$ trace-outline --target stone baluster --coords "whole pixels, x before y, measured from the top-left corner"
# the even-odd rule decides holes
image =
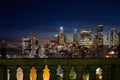
[[[8,68],[10,71],[10,80],[16,80],[16,72],[17,66],[8,66]]]
[[[30,68],[32,67],[28,66],[22,66],[23,72],[23,80],[30,80]]]
[[[77,78],[77,74],[74,66],[73,66],[70,71],[69,74],[69,79],[72,80],[76,80]]]
[[[63,80],[64,75],[62,66],[60,65],[59,64],[56,70],[57,80]]]

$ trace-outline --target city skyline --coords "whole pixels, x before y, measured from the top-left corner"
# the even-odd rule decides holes
[[[79,34],[80,30],[81,29],[86,28],[91,29],[93,34],[96,34],[96,31],[97,25],[102,24],[104,27],[104,33],[106,34],[111,28],[115,26],[119,33],[120,29],[120,23],[119,25],[120,18],[119,14],[120,14],[119,8],[120,8],[119,4],[120,2],[116,0],[117,1],[111,1],[95,0],[87,1],[89,0],[83,1],[70,1],[72,0],[66,1],[62,0],[54,1],[55,0],[49,1],[50,0],[42,1],[43,0],[37,1],[14,1],[16,0],[9,1],[5,0],[7,1],[2,1],[0,7],[1,5],[0,25],[2,29],[0,31],[0,38],[7,38],[9,41],[9,38],[13,38],[17,40],[17,38],[21,38],[27,36],[32,32],[36,32],[38,37],[41,39],[53,38],[55,34],[58,34],[60,25],[61,26],[63,26],[66,34],[70,34],[68,36],[72,35],[74,33],[74,29],[76,28]]]

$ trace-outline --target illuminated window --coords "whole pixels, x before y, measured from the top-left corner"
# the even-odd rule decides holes
[[[37,76],[36,70],[35,67],[32,67],[30,71],[30,80],[36,80]]]
[[[23,69],[22,71],[21,67],[18,67],[16,75],[17,80],[23,80]]]
[[[103,75],[102,77],[102,71],[103,71],[99,66],[96,70],[96,79],[98,80],[102,80]]]

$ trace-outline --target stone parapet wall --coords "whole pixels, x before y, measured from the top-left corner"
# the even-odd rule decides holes
[[[7,79],[7,75],[6,71],[8,71],[5,69],[10,69],[11,77],[12,80],[15,80],[16,78],[15,73],[16,75],[16,70],[19,66],[20,67],[22,68],[25,75],[24,76],[24,80],[30,80],[29,77],[30,70],[32,67],[33,65],[37,70],[37,74],[38,72],[39,76],[37,80],[42,80],[43,78],[42,79],[43,70],[45,66],[45,65],[49,65],[48,66],[50,70],[50,80],[58,80],[56,74],[56,70],[59,64],[60,65],[61,65],[63,69],[64,75],[64,76],[63,80],[69,80],[69,74],[72,67],[74,66],[75,70],[77,74],[77,79],[75,80],[82,80],[83,70],[86,67],[88,67],[90,76],[90,80],[96,80],[96,74],[95,76],[96,70],[99,67],[101,67],[103,71],[103,80],[120,80],[119,78],[120,76],[119,77],[120,71],[120,59],[30,59],[26,58],[28,59],[0,59],[0,80],[5,80]]]

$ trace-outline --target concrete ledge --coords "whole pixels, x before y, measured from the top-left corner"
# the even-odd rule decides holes
[[[48,59],[50,58],[46,59],[31,59],[25,58],[27,59],[23,59],[15,58],[17,59],[13,58],[9,59],[11,58],[7,59],[0,59],[0,65],[46,65],[44,64],[53,65],[60,65],[58,64],[65,65],[120,65],[120,59]]]

